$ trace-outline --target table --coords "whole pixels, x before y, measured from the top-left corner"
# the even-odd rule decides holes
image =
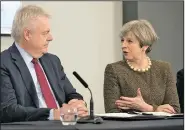
[[[73,126],[63,126],[60,121],[41,121],[23,122],[6,123],[2,123],[1,126],[1,130],[183,130],[184,128],[184,124],[183,119],[165,119],[161,120],[151,120],[133,121],[120,121],[108,120],[104,120],[103,124],[92,124],[88,123],[84,124],[77,124]]]

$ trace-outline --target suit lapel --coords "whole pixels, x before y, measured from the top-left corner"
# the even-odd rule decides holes
[[[57,79],[55,74],[54,69],[48,56],[46,55],[43,56],[39,59],[42,66],[47,77],[51,87],[57,100],[59,104],[60,107],[63,102],[64,102],[61,94],[61,91],[59,91]]]
[[[25,86],[28,91],[29,94],[37,108],[39,107],[39,104],[37,95],[34,83],[30,73],[25,62],[24,61],[16,46],[15,45],[14,43],[10,51],[13,61],[17,67],[20,72],[21,75],[24,82]]]

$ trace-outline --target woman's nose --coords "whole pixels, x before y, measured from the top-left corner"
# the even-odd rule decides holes
[[[127,47],[127,45],[126,41],[122,41],[122,47]]]

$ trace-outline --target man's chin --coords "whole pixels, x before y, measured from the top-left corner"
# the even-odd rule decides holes
[[[44,49],[42,53],[44,54],[48,53],[48,49]]]
[[[41,52],[39,58],[41,58],[45,53],[46,55],[47,51],[43,51],[42,54]]]
[[[44,52],[42,53],[45,54],[48,52],[46,51]]]

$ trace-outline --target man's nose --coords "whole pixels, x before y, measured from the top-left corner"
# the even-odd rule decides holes
[[[53,36],[50,34],[49,33],[48,41],[52,41],[53,40]]]

